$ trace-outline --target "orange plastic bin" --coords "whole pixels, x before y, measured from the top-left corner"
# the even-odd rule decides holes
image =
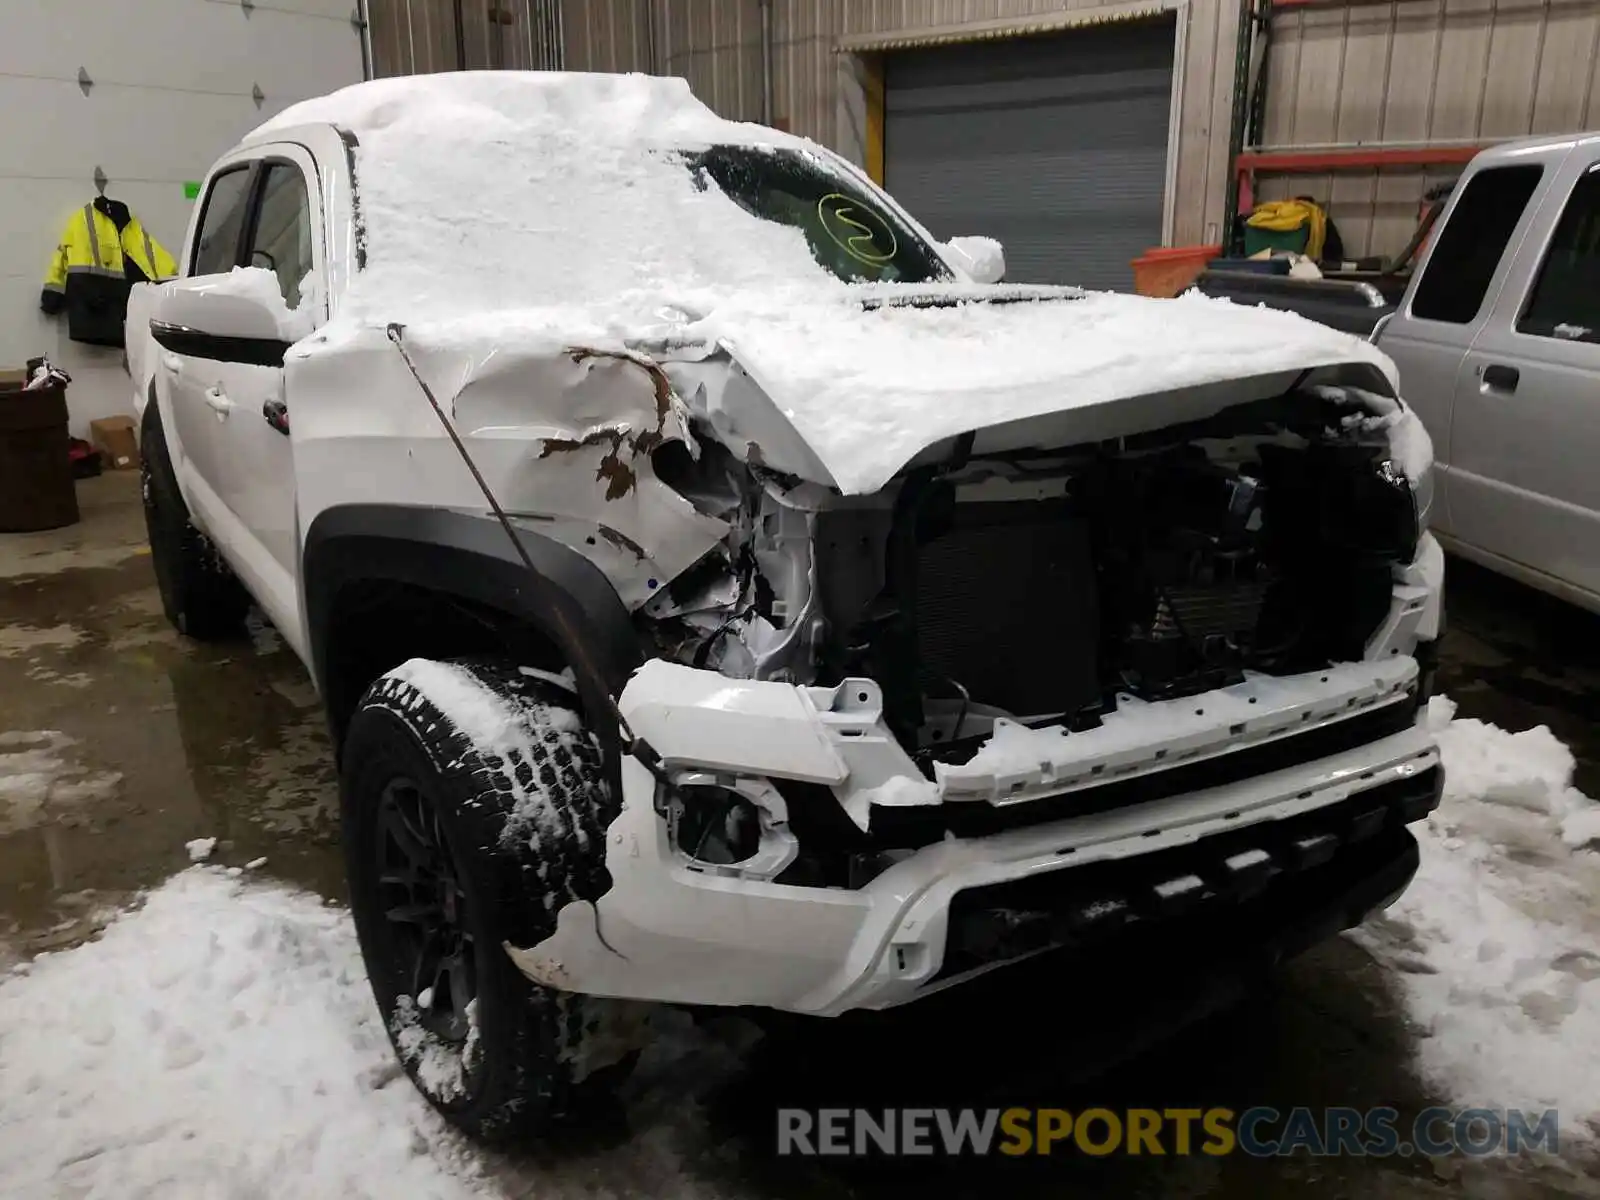
[[[1139,295],[1168,298],[1175,297],[1191,285],[1208,263],[1221,254],[1221,245],[1197,245],[1181,247],[1158,247],[1147,250],[1143,256],[1132,261],[1135,289]]]

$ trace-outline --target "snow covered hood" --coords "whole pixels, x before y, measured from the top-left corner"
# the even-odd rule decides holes
[[[1067,412],[1079,419],[1051,426],[1055,445],[1132,432],[1123,413],[1112,426],[1092,418],[1117,401],[1163,396],[1147,409],[1152,426],[1202,418],[1225,406],[1279,390],[1301,371],[1330,366],[1353,366],[1371,389],[1394,390],[1393,363],[1370,343],[1286,313],[1193,296],[1167,300],[1065,289],[956,287],[853,288],[838,296],[733,297],[691,328],[726,351],[767,395],[843,493],[866,493],[878,489],[922,450],[962,433]],[[1203,399],[1194,389],[1248,379],[1259,382],[1253,393],[1225,389]]]
[[[777,467],[785,441],[805,466],[795,471],[854,494],[875,491],[924,449],[965,432],[1012,424],[1010,445],[1067,444],[1173,423],[1280,390],[1307,368],[1356,364],[1356,382],[1374,392],[1395,391],[1393,364],[1372,345],[1288,314],[1198,297],[1167,301],[1057,288],[980,287],[972,284],[847,284],[819,265],[799,228],[753,217],[715,187],[698,187],[676,151],[721,143],[802,155],[868,191],[872,186],[822,147],[778,131],[724,120],[697,101],[683,79],[534,72],[469,72],[369,82],[293,106],[251,135],[259,139],[306,123],[327,122],[352,132],[365,264],[339,298],[327,348],[400,321],[414,341],[480,364],[568,346],[706,356],[725,352],[755,383],[712,424],[739,451],[754,445]],[[1108,421],[1109,404],[1151,397],[1161,403],[1124,406]]]

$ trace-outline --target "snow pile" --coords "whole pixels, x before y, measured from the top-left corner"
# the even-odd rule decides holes
[[[99,939],[0,974],[0,1197],[294,1197],[298,1200],[459,1200],[489,1196],[727,1195],[689,1166],[723,1150],[709,1139],[695,1093],[742,1070],[749,1041],[734,1045],[737,1028],[706,1037],[683,1013],[666,1013],[625,1094],[634,1137],[593,1150],[511,1161],[480,1153],[449,1130],[400,1071],[373,1003],[348,914],[298,890],[234,882],[212,867],[192,867],[149,894],[142,908],[117,917]],[[454,1079],[455,1061],[439,1061],[441,1083]]]
[[[1395,970],[1408,1011],[1423,1032],[1416,1054],[1422,1075],[1454,1103],[1561,1109],[1562,1133],[1580,1136],[1600,1118],[1600,909],[1600,855],[1574,851],[1562,841],[1562,832],[1593,823],[1600,808],[1571,787],[1574,757],[1543,727],[1512,734],[1479,720],[1453,719],[1453,704],[1437,697],[1428,710],[1444,756],[1447,784],[1442,806],[1424,823],[1413,827],[1422,845],[1422,863],[1415,882],[1392,908],[1350,935]]]
[[[313,313],[318,303],[309,275],[301,281],[301,296],[299,306],[291,310],[285,301],[279,278],[274,271],[259,267],[239,267],[235,266],[227,277],[208,287],[209,293],[250,300],[266,309],[276,321],[278,339],[292,343],[309,335],[315,329]]]
[[[1359,404],[1362,410],[1344,418],[1343,426],[1369,432],[1385,429],[1393,453],[1406,477],[1415,487],[1434,461],[1432,441],[1423,424],[1413,411],[1398,400],[1358,388],[1321,387],[1313,389],[1324,398],[1340,404]]]
[[[465,1165],[457,1169],[458,1144],[398,1070],[371,999],[348,916],[303,893],[239,885],[211,868],[191,868],[150,894],[143,908],[114,922],[97,942],[38,959],[0,986],[0,1192],[10,1196],[78,1195],[107,1198],[140,1195],[463,1197],[479,1194]]]
[[[1591,805],[1586,808],[1571,812],[1562,821],[1561,832],[1564,843],[1573,848],[1589,847],[1600,848],[1600,805]]]
[[[1171,300],[1063,289],[1030,289],[1036,300],[994,304],[946,303],[983,293],[971,286],[871,285],[828,296],[775,293],[767,297],[732,298],[690,331],[724,345],[780,408],[846,493],[874,491],[925,446],[968,430],[1180,388],[1189,388],[1340,363],[1366,363],[1393,380],[1394,365],[1371,344],[1284,312],[1240,306],[1192,294]],[[1226,405],[1281,391],[1289,380],[1280,378],[1253,392],[1241,386],[1220,399],[1195,400],[1143,428],[1204,416]],[[864,312],[862,296],[893,296],[895,289],[937,302],[923,306],[885,304]],[[1130,432],[1126,425],[1086,437]]]
[[[308,122],[332,122],[356,134],[355,161],[367,266],[353,278],[344,312],[365,323],[473,325],[472,314],[517,312],[528,329],[568,329],[614,312],[641,318],[676,297],[787,280],[843,289],[815,264],[801,231],[752,218],[713,186],[702,192],[672,151],[729,142],[791,149],[807,143],[773,129],[724,121],[699,102],[682,79],[533,72],[470,72],[374,81],[293,106],[263,126],[268,131]]]

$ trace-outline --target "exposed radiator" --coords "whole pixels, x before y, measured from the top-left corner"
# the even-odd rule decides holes
[[[1165,589],[1158,603],[1151,631],[1151,637],[1186,637],[1201,642],[1218,636],[1236,639],[1252,634],[1257,627],[1266,593],[1266,583],[1228,583],[1178,586]]]
[[[917,570],[916,606],[919,654],[926,688],[933,694],[954,694],[944,679],[956,680],[976,701],[997,705],[1020,715],[1075,711],[1099,699],[1097,648],[1099,636],[1095,578],[1087,520],[1064,515],[1059,507],[1037,502],[984,502],[959,505],[953,530],[921,546]]]

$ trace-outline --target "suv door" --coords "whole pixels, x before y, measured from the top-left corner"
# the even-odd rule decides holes
[[[196,522],[209,533],[215,532],[223,509],[217,482],[221,475],[222,402],[219,398],[227,363],[157,347],[157,398],[166,402],[161,414],[179,487]],[[244,158],[218,164],[209,178],[182,271],[185,279],[224,278],[239,263],[254,178],[254,159]]]
[[[1436,488],[1430,523],[1442,534],[1459,535],[1455,501],[1460,484],[1454,425],[1455,392],[1466,354],[1486,319],[1514,252],[1528,226],[1544,170],[1539,162],[1488,166],[1470,174],[1451,200],[1439,230],[1400,309],[1378,338],[1379,347],[1391,356],[1399,369],[1401,393],[1417,413],[1435,442]]]
[[[1455,500],[1458,534],[1475,547],[1589,593],[1590,603],[1600,600],[1600,150],[1591,144],[1572,150],[1554,178],[1536,227],[1546,235],[1526,241],[1489,319],[1468,354],[1456,400],[1456,461],[1462,475]]]
[[[289,409],[283,366],[242,361],[222,364],[222,386],[228,410],[219,426],[217,487],[231,526],[230,557],[274,625],[301,655],[306,651],[300,635],[295,490]],[[326,323],[324,226],[315,160],[302,147],[288,144],[261,148],[241,245],[244,264],[273,271],[287,309],[303,317],[306,334]]]

